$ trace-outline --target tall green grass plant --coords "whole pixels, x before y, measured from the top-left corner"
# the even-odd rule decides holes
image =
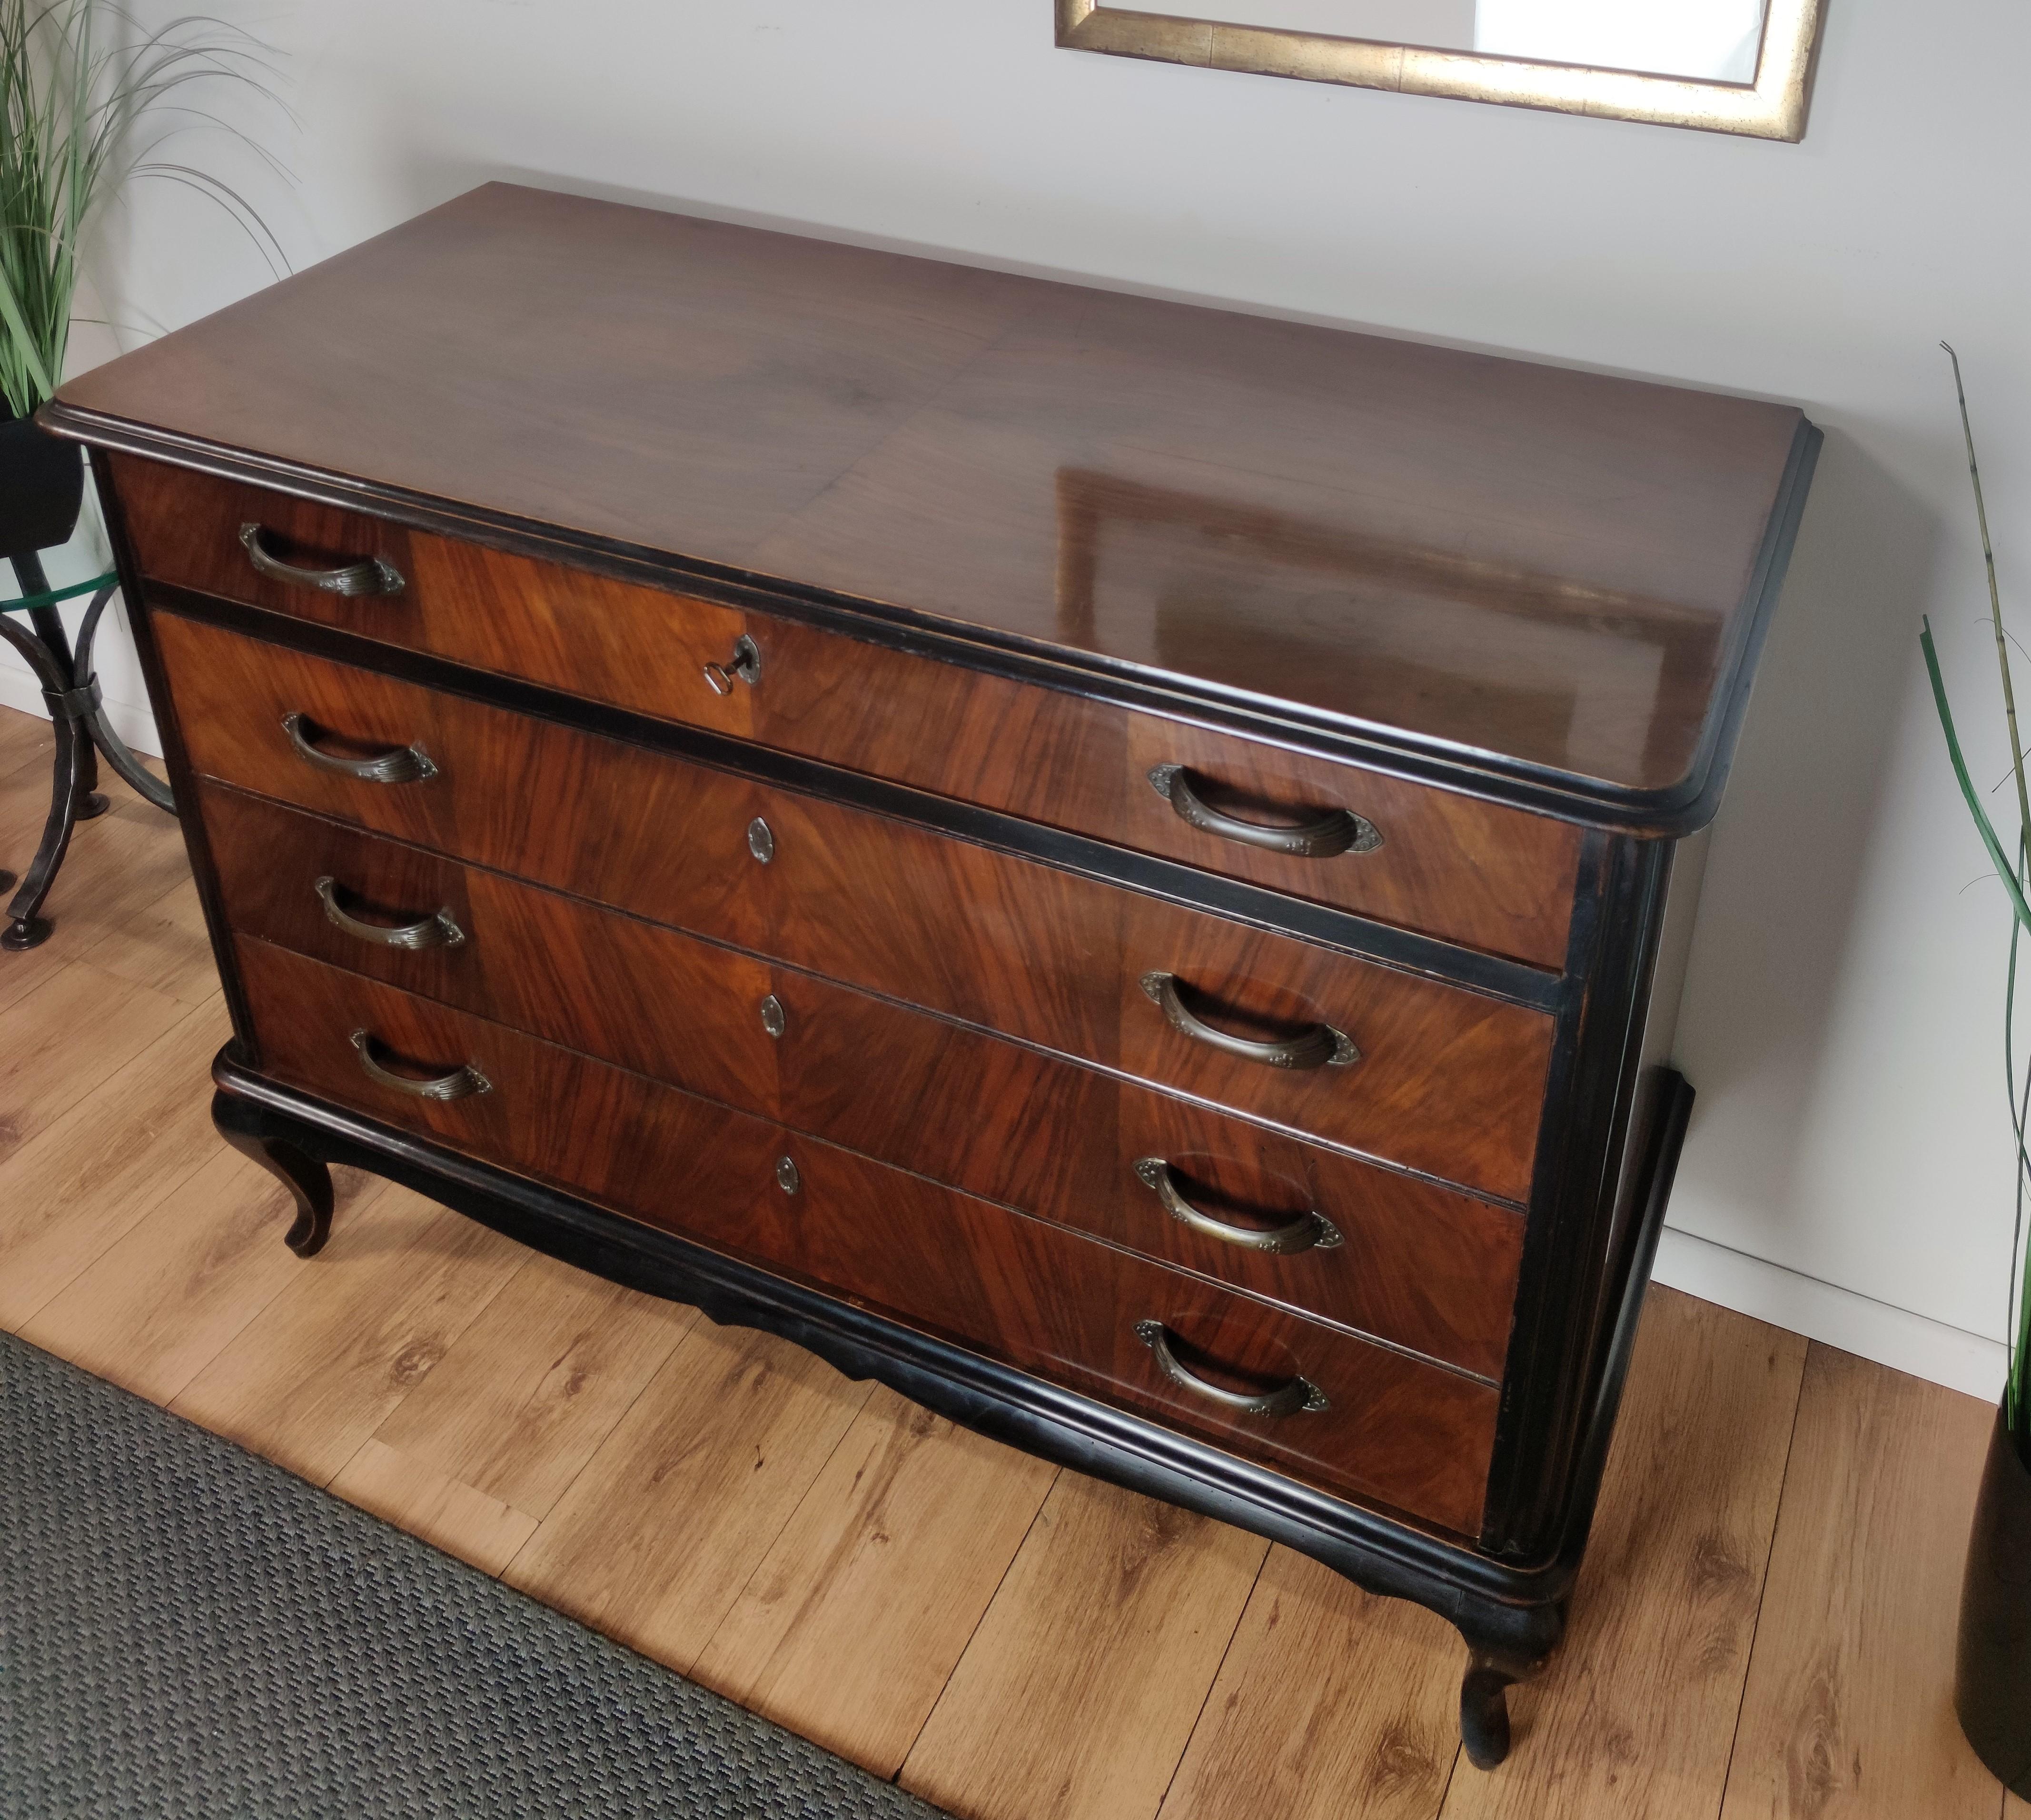
[[[191,187],[218,204],[249,234],[278,274],[287,263],[260,215],[236,188],[196,165],[160,155],[170,136],[198,129],[237,139],[274,168],[275,161],[252,139],[199,104],[228,84],[250,88],[272,101],[274,72],[264,46],[240,29],[208,15],[186,14],[149,29],[112,0],[0,0],[0,113],[4,113],[5,140],[0,145],[0,389],[10,416],[25,416],[49,397],[61,379],[78,280],[80,241],[96,213],[129,178],[153,176]]]
[[[2003,1402],[2004,1419],[2022,1457],[2031,1465],[2031,1275],[2027,1274],[2025,1244],[2027,1191],[2031,1191],[2031,1151],[2027,1151],[2027,1126],[2031,1124],[2031,1065],[2020,1070],[2014,1030],[2022,947],[2031,927],[2031,802],[1995,562],[1969,412],[1957,353],[1942,342],[1951,359],[1987,576],[1990,627],[1994,640],[2018,820],[2014,838],[2006,844],[1991,821],[1970,774],[1947,697],[1929,620],[1923,623],[1921,644],[1938,714],[1960,791],[2003,887],[2012,914],[2003,1007],[2003,1073],[2015,1143],[2015,1214],[2007,1285],[2008,1363]]]

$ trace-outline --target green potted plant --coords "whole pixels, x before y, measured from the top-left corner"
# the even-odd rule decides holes
[[[2021,945],[2031,927],[2031,801],[1985,509],[1958,357],[1949,346],[1988,584],[1991,614],[2018,820],[2012,840],[1999,838],[1973,785],[1955,729],[1929,622],[1920,640],[1948,752],[1962,793],[2003,888],[2013,915],[2003,1005],[2005,1083],[2015,1139],[2016,1217],[2008,1278],[2008,1359],[2005,1384],[1980,1489],[1965,1573],[1958,1631],[1955,1700],[1962,1728],[1983,1762],[2014,1792],[2031,1798],[2031,1286],[2024,1268],[2026,1192],[2031,1180],[2026,1124],[2031,1124],[2031,1069],[2021,1069],[2014,1025]]]
[[[32,418],[61,381],[73,313],[81,238],[95,213],[129,177],[155,174],[191,186],[225,207],[272,260],[281,251],[258,214],[229,185],[193,166],[151,156],[170,133],[202,125],[253,143],[193,105],[198,85],[222,81],[252,86],[266,95],[268,69],[258,40],[218,21],[188,16],[145,32],[112,0],[0,0],[0,107],[6,128],[0,148],[0,554],[14,556],[65,542],[80,510],[84,472],[77,446],[43,435]],[[149,125],[160,128],[152,142],[136,144]]]

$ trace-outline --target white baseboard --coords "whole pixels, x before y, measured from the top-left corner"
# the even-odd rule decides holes
[[[1653,1274],[1655,1281],[1844,1351],[1992,1402],[2000,1395],[2007,1364],[2006,1348],[2000,1343],[1668,1227],[1663,1232]]]
[[[151,711],[146,707],[107,699],[102,704],[106,722],[113,732],[133,751],[152,757],[161,756],[159,737]],[[0,705],[47,719],[50,718],[38,684],[29,673],[9,665],[0,667]]]

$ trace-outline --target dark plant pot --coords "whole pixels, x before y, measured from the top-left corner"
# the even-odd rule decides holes
[[[1998,1411],[1976,1509],[1966,1565],[1959,1623],[1955,1703],[1962,1730],[1986,1766],[2015,1793],[2031,1799],[2031,1471]]]
[[[31,419],[0,420],[0,556],[8,557],[61,545],[73,535],[81,508],[84,471],[78,445],[45,434]]]

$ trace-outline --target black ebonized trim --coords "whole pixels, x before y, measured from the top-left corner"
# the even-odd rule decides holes
[[[248,1055],[255,1055],[253,1021],[232,955],[229,930],[206,829],[191,807],[196,801],[195,777],[183,739],[175,699],[162,663],[121,502],[102,460],[91,455],[92,473],[127,614],[172,786],[186,849],[204,913],[207,935],[236,1037]]]
[[[1665,1069],[1641,1085],[1645,1099],[1643,1151],[1634,1187],[1638,1203],[1622,1255],[1614,1261],[1614,1280],[1623,1285],[1612,1321],[1602,1326],[1593,1377],[1594,1392],[1591,1412],[1572,1486],[1563,1554],[1577,1570],[1590,1531],[1668,1205],[1695,1098],[1694,1090],[1675,1072]]]
[[[1459,1628],[1472,1650],[1525,1674],[1558,1643],[1578,1555],[1575,1546],[1541,1568],[1508,1566],[1403,1518],[1351,1504],[1139,1418],[524,1178],[502,1171],[261,1076],[240,1063],[229,1044],[214,1064],[214,1119],[239,1137],[289,1145],[322,1162],[360,1168],[397,1182],[548,1254],[615,1281],[699,1307],[715,1322],[762,1329],[793,1341],[854,1378],[874,1378],[961,1425],[1083,1472],[1235,1524],[1317,1558],[1370,1591],[1425,1605]],[[1654,1155],[1648,1195],[1653,1243],[1674,1156]],[[1613,1408],[1604,1402],[1596,1426],[1612,1421]]]
[[[1590,982],[1584,996],[1567,1004],[1560,1016],[1518,1285],[1517,1315],[1505,1369],[1482,1546],[1506,1557],[1537,1562],[1555,1557],[1577,1515],[1572,1505],[1573,1463],[1582,1447],[1599,1325],[1611,1321],[1618,1288],[1607,1252],[1639,1083],[1637,1076],[1644,1012],[1661,926],[1673,845],[1594,832],[1584,845],[1568,964],[1574,977]]]
[[[941,619],[932,615],[445,500],[403,488],[352,480],[278,458],[231,449],[57,401],[43,406],[37,421],[50,433],[505,550],[746,609],[771,612],[943,662],[1220,728],[1537,812],[1645,835],[1679,837],[1705,825],[1719,803],[1760,645],[1783,580],[1822,434],[1802,418],[1688,777],[1667,789],[1637,789],[1288,703],[1273,702],[1205,681],[1153,675],[1126,662]]]
[[[1709,823],[1717,810],[1729,774],[1761,653],[1791,560],[1824,435],[1817,427],[1802,418],[1741,610],[1732,625],[1729,648],[1718,658],[1720,673],[1727,681],[1709,708],[1689,781],[1697,780],[1669,822],[1646,826],[1642,831],[1681,838]]]
[[[1556,1010],[1571,995],[1567,981],[1552,972],[1067,831],[676,722],[663,721],[261,609],[152,582],[146,590],[150,608],[218,625],[240,634],[584,732],[927,827],[947,836],[987,846],[1254,927],[1303,940],[1539,1010]]]

